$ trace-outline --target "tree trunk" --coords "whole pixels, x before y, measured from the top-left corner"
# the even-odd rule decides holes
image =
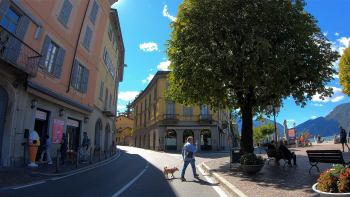
[[[248,102],[249,103],[245,105],[241,107],[242,119],[242,133],[241,140],[240,144],[242,149],[244,153],[252,153],[254,152],[253,141],[253,120],[252,109],[252,105]]]

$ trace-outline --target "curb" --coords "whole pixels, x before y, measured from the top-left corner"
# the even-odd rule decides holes
[[[73,170],[67,171],[69,172],[55,173],[50,173],[32,172],[31,174],[47,176],[55,177],[56,176],[63,176],[79,172],[85,170],[93,169],[94,168],[98,167],[98,166],[106,163],[111,162],[117,159],[121,154],[120,150],[118,148],[117,150],[117,154],[105,160],[92,164],[88,165],[84,167]]]
[[[246,195],[235,186],[233,185],[224,178],[219,175],[218,173],[212,172],[212,168],[211,170],[204,162],[199,165],[205,170],[203,171],[207,172],[209,174],[219,182],[229,193],[233,193],[241,197],[249,197]]]

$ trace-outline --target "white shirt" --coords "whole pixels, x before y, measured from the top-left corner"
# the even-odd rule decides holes
[[[35,130],[31,130],[29,134],[29,140],[39,140],[39,136],[37,132]]]

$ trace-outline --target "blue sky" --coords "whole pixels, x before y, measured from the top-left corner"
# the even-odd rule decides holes
[[[125,62],[128,66],[124,69],[124,79],[119,88],[118,111],[124,111],[127,103],[133,100],[138,93],[145,88],[154,75],[159,70],[166,70],[170,63],[167,59],[165,42],[170,38],[170,22],[176,18],[178,6],[182,3],[182,0],[120,0],[113,6],[118,9],[125,48]],[[333,44],[333,48],[341,53],[348,45],[350,38],[349,18],[348,13],[350,9],[350,0],[307,0],[306,10],[316,18],[322,31]],[[333,87],[335,93],[332,97],[322,101],[315,95],[312,101],[308,102],[307,106],[303,108],[296,106],[292,99],[285,99],[283,107],[277,117],[277,121],[282,123],[284,119],[288,120],[288,125],[292,126],[294,122],[298,125],[306,120],[322,116],[326,116],[333,108],[342,103],[350,102],[350,97],[341,93],[341,86],[336,75],[335,80],[327,85]],[[337,70],[337,63],[333,63]]]

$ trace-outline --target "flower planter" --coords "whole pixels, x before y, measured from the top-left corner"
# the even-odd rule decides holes
[[[263,168],[264,164],[256,165],[247,165],[241,164],[241,167],[242,171],[248,174],[255,174],[257,173]]]
[[[312,187],[313,191],[314,191],[320,194],[321,197],[325,197],[338,196],[345,196],[343,197],[347,196],[350,196],[350,192],[348,193],[337,193],[323,192],[317,189],[316,187],[318,183],[315,183]]]

